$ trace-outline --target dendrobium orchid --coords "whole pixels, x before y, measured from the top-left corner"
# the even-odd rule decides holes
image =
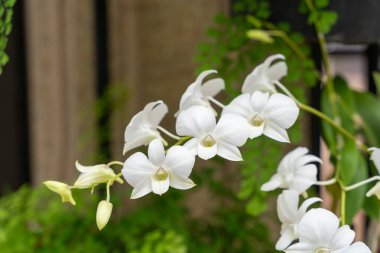
[[[305,214],[298,225],[299,235],[299,242],[292,245],[285,250],[286,253],[371,253],[368,247],[362,242],[357,242],[351,245],[355,236],[355,232],[347,225],[339,227],[339,219],[331,212],[325,209],[319,208],[317,209],[312,209]]]
[[[274,61],[278,60],[285,60],[284,56],[280,54],[276,54],[268,57],[263,63],[259,65],[248,75],[244,81],[242,88],[242,93],[252,93],[256,91],[268,92],[272,93],[276,93],[276,89],[274,83],[279,80],[287,74],[287,66],[284,61],[280,61],[273,64]]]
[[[55,181],[45,181],[44,184],[47,188],[61,196],[62,202],[68,202],[72,204],[72,205],[76,205],[76,203],[73,197],[72,198],[72,193],[69,185],[66,184],[61,182]]]
[[[127,126],[125,131],[124,138],[125,142],[124,146],[123,153],[124,154],[134,148],[144,145],[148,145],[151,141],[155,139],[160,139],[165,145],[166,142],[161,136],[158,130],[160,127],[159,125],[163,118],[168,112],[168,108],[166,104],[162,101],[157,101],[155,102],[151,102],[146,105],[143,110],[135,115]]]
[[[281,161],[277,169],[277,173],[271,177],[271,179],[266,183],[262,185],[261,190],[264,191],[269,191],[273,190],[277,188],[290,189],[294,190],[300,194],[304,192],[311,186],[317,182],[317,169],[316,165],[310,163],[315,162],[322,163],[321,159],[313,155],[307,154],[309,152],[307,148],[303,147],[299,147],[294,150],[288,153]]]
[[[139,152],[132,154],[125,162],[122,171],[124,177],[129,184],[134,188],[130,198],[134,199],[139,198],[151,192],[161,195],[167,192],[170,186],[177,189],[189,189],[196,185],[194,183],[189,177],[195,162],[195,158],[187,148],[180,146],[174,146],[168,149],[166,156],[164,147],[162,143],[159,139],[155,139],[149,144],[148,151],[148,158],[144,153]]]
[[[182,112],[181,112],[177,118],[176,127],[177,134],[181,136],[187,136],[194,137],[184,144],[185,147],[192,151],[194,155],[196,155],[205,160],[209,159],[217,155],[231,161],[241,161],[242,157],[238,148],[244,144],[248,138],[249,130],[244,123],[245,119],[231,114],[227,115],[222,115],[217,124],[215,116],[211,109],[201,106],[194,106]]]
[[[291,98],[279,93],[271,95],[268,93],[264,93],[260,91],[256,91],[252,94],[243,94],[234,99],[230,104],[223,109],[223,115],[232,114],[240,116],[244,118],[244,123],[250,130],[249,136],[251,139],[259,136],[263,134],[275,140],[282,142],[290,142],[286,129],[290,128],[295,122],[299,113],[299,109],[296,104]]]
[[[277,200],[277,211],[279,219],[282,223],[281,230],[281,236],[276,244],[276,250],[283,250],[289,246],[294,240],[298,238],[298,224],[302,218],[305,214],[309,206],[319,201],[323,201],[319,198],[310,198],[304,201],[298,209],[299,200],[299,196],[297,192],[293,190],[284,190],[279,196]]]
[[[176,115],[178,115],[180,112],[190,108],[191,107],[196,105],[209,107],[209,108],[213,109],[209,101],[218,103],[212,98],[217,95],[220,91],[225,89],[225,85],[224,80],[220,78],[216,78],[203,82],[204,79],[209,75],[218,72],[215,70],[206,70],[201,73],[197,78],[194,83],[190,85],[182,96],[180,100],[179,110]]]
[[[77,160],[75,164],[75,165],[77,169],[81,173],[78,178],[74,184],[74,187],[79,189],[92,188],[97,185],[103,183],[117,181],[120,183],[123,183],[122,179],[118,178],[114,172],[110,167],[105,164],[101,164],[92,166],[85,166],[81,165]]]

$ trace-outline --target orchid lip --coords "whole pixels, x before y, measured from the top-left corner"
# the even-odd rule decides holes
[[[259,115],[254,116],[250,121],[249,121],[251,125],[256,126],[254,127],[258,127],[260,126],[264,123],[264,119]]]
[[[159,181],[163,181],[167,179],[169,175],[169,173],[165,170],[163,168],[159,168],[156,173],[155,172],[154,178]]]
[[[325,248],[320,248],[316,250],[315,253],[330,253],[331,251],[329,249]]]
[[[211,134],[207,134],[206,137],[203,138],[201,142],[202,145],[206,147],[213,147],[211,146],[215,145],[216,141],[212,136]]]

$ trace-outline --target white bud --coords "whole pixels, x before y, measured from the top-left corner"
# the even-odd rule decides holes
[[[114,172],[111,168],[104,164],[102,164],[91,166],[85,166],[81,165],[77,160],[76,164],[76,168],[82,173],[80,175],[74,184],[75,187],[78,188],[82,189],[87,188],[91,188],[98,184],[104,183],[110,181],[115,180],[116,174]],[[120,178],[116,179],[116,181],[120,182],[120,180],[122,184],[122,180]]]
[[[366,195],[368,197],[372,197],[370,196],[376,195],[376,196],[380,201],[380,181],[378,182],[377,182],[375,186],[368,191]]]
[[[62,202],[70,202],[72,205],[76,205],[76,203],[72,196],[72,194],[70,188],[67,184],[61,182],[55,181],[45,181],[44,184],[47,188],[54,192],[58,193],[62,198]]]
[[[103,200],[99,202],[96,215],[96,220],[99,230],[102,230],[107,224],[111,216],[112,211],[113,207],[112,203],[111,203],[107,201]]]

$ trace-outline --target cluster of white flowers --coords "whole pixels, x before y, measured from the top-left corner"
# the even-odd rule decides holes
[[[102,229],[107,223],[111,215],[112,205],[109,200],[109,187],[116,181],[123,184],[122,176],[133,188],[131,198],[136,199],[151,193],[162,195],[168,191],[170,187],[182,190],[193,188],[195,184],[190,178],[197,156],[205,160],[218,156],[231,161],[242,161],[243,157],[239,149],[249,140],[263,135],[279,142],[290,142],[287,130],[293,126],[299,115],[299,108],[294,98],[278,92],[276,87],[285,87],[278,81],[288,73],[284,55],[277,54],[269,57],[246,77],[242,87],[242,93],[225,106],[214,98],[226,86],[222,78],[209,78],[216,74],[215,70],[203,71],[186,90],[180,100],[179,109],[176,114],[175,135],[159,125],[169,110],[166,104],[161,101],[148,103],[143,110],[136,114],[126,128],[123,155],[141,146],[148,146],[147,155],[142,152],[137,152],[130,154],[124,163],[116,162],[86,167],[76,163],[77,169],[82,173],[72,187],[56,181],[45,181],[46,187],[62,195],[62,200],[75,204],[71,194],[73,188],[92,188],[101,183],[107,183],[107,199],[99,203],[97,214],[98,227]],[[354,238],[354,232],[347,226],[339,227],[339,219],[331,212],[321,208],[306,210],[313,204],[322,200],[318,198],[307,198],[299,207],[300,195],[307,196],[306,190],[317,183],[317,166],[313,163],[321,163],[320,158],[309,154],[308,148],[300,147],[287,154],[280,163],[276,174],[260,188],[264,191],[270,191],[278,188],[285,189],[278,197],[278,216],[282,223],[281,236],[276,245],[276,249],[286,252],[300,253],[355,252],[367,253],[371,251],[362,243],[351,244]],[[371,158],[379,170],[380,167],[380,151],[374,147]],[[368,196],[375,194],[380,198],[380,182],[368,192]],[[162,137],[161,133],[175,139],[176,143],[167,148],[169,142]],[[123,166],[121,173],[117,174],[109,167],[114,164]]]

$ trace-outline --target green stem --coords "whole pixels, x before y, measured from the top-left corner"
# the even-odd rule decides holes
[[[345,192],[343,185],[341,188],[341,220],[342,226],[346,224],[346,190]]]
[[[352,134],[338,124],[333,120],[326,115],[314,108],[302,103],[298,102],[298,106],[303,110],[308,112],[318,117],[328,123],[332,126],[339,132],[346,137],[354,142],[362,151],[367,152],[368,152],[368,147],[359,140],[355,138]]]
[[[191,139],[193,137],[187,136],[186,137],[182,137],[172,146],[179,145],[180,145],[187,141]]]
[[[284,32],[280,30],[271,30],[273,31],[268,31],[268,35],[269,34],[273,36],[276,36],[282,39],[295,53],[301,60],[305,60],[306,58],[305,54],[302,51],[294,41]]]
[[[352,185],[348,186],[346,186],[343,188],[345,192],[353,190],[364,185],[374,181],[380,180],[380,176],[374,176],[372,177],[367,179]]]

